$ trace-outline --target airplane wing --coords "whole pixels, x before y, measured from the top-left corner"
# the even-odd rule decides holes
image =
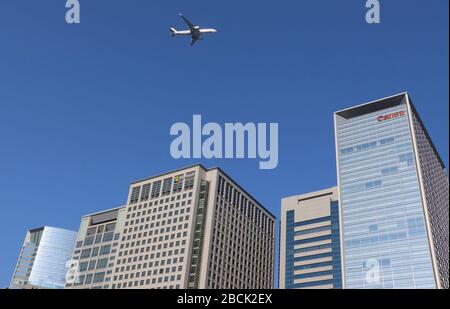
[[[185,17],[181,14],[180,15],[180,16],[185,22],[191,30],[195,28],[195,25],[191,22]]]
[[[194,37],[193,36],[190,44],[191,48],[198,40],[198,38]]]

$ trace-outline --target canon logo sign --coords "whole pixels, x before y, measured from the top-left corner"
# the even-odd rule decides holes
[[[400,111],[398,112],[393,113],[386,115],[381,115],[377,117],[377,119],[379,122],[393,119],[407,115],[405,111]]]

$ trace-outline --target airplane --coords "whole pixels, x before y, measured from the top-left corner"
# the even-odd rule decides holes
[[[204,34],[211,33],[216,33],[217,31],[216,29],[208,28],[202,28],[199,26],[197,26],[192,23],[185,17],[181,14],[179,14],[179,15],[189,27],[189,30],[183,30],[179,31],[172,27],[170,29],[172,36],[173,37],[181,35],[187,35],[191,36],[192,39],[190,45],[191,47],[199,40],[203,39],[202,35]]]

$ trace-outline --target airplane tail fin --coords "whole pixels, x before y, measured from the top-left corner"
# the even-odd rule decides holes
[[[170,30],[172,37],[173,37],[177,34],[177,30],[175,28],[171,27]]]

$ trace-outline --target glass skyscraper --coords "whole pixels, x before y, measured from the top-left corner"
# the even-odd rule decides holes
[[[339,194],[339,199],[341,210],[341,245],[343,253],[343,275],[345,288],[448,288],[448,232],[449,228],[448,213],[448,178],[445,167],[434,146],[408,95],[405,93],[344,110],[335,113],[335,125]]]
[[[77,233],[73,231],[58,228],[48,227],[42,227],[35,229],[29,230],[26,235],[14,273],[10,286],[13,289],[41,288],[48,289],[60,289],[64,288],[66,275],[68,268],[66,263],[70,260],[75,243]]]

